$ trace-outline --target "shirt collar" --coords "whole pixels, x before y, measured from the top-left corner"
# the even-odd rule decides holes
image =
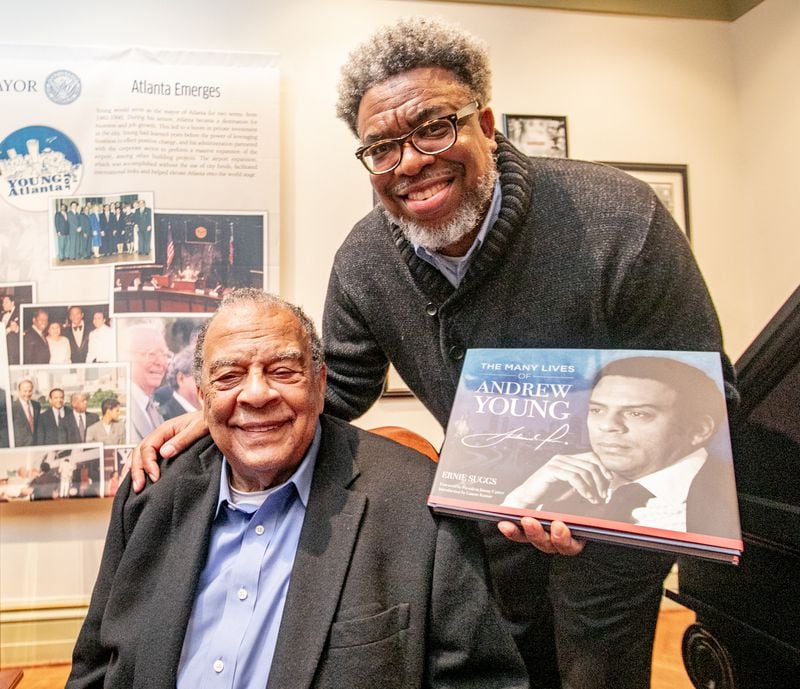
[[[315,465],[321,441],[321,425],[318,421],[312,442],[298,467],[286,482],[275,488],[282,488],[293,485],[304,507],[307,508]],[[223,456],[223,464],[220,479],[219,495],[215,512],[215,519],[222,505],[231,502],[230,492],[227,475],[228,467],[228,460]]]
[[[499,178],[495,183],[491,203],[480,229],[472,245],[463,257],[455,261],[437,252],[430,252],[422,246],[416,243],[413,244],[416,255],[435,267],[454,287],[458,286],[463,278],[475,253],[479,250],[489,230],[497,219],[501,208],[502,196]]]
[[[197,411],[197,407],[193,405],[176,391],[173,391],[173,396],[185,411],[190,412]]]
[[[131,383],[131,388],[133,399],[140,409],[146,410],[147,404],[152,400],[136,383]]]
[[[638,479],[638,483],[649,490],[656,498],[674,503],[680,503],[686,501],[690,487],[695,477],[706,461],[708,456],[706,448],[699,448],[675,463],[665,468]]]

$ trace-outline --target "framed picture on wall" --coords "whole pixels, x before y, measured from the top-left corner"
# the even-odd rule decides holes
[[[386,378],[384,384],[383,396],[390,397],[410,397],[414,395],[401,377],[393,365],[390,364],[388,369]]]
[[[603,161],[608,165],[618,168],[650,185],[664,205],[670,212],[681,230],[691,239],[689,214],[688,183],[688,169],[686,164],[663,164],[643,163],[609,162]]]
[[[568,158],[567,120],[566,116],[524,115],[516,114],[503,114],[502,118],[504,135],[521,151],[529,156],[537,156],[563,158]]]

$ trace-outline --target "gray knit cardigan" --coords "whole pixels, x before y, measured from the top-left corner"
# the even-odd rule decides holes
[[[380,394],[388,360],[392,362],[411,389],[444,427],[447,421],[466,348],[612,348],[722,351],[722,337],[714,307],[686,238],[648,186],[618,170],[601,164],[559,159],[525,157],[498,133],[497,159],[502,193],[501,211],[458,289],[453,287],[436,269],[415,255],[413,247],[378,207],[357,223],[336,254],[330,278],[323,321],[323,335],[329,372],[326,411],[350,420],[366,411]],[[733,383],[733,370],[723,355],[726,381]]]

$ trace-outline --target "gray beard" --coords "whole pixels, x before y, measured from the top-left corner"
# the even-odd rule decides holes
[[[493,165],[487,173],[478,179],[478,184],[467,196],[463,204],[450,220],[440,225],[423,225],[385,212],[390,221],[399,226],[404,236],[410,243],[421,246],[430,251],[438,251],[457,242],[469,233],[478,228],[489,205],[492,197],[497,175],[497,168]]]

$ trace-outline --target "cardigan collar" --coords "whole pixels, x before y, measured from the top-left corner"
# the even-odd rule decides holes
[[[496,132],[497,149],[495,154],[502,195],[501,207],[497,219],[487,234],[481,248],[473,258],[467,273],[458,288],[454,288],[439,271],[416,255],[413,245],[406,239],[398,225],[390,223],[389,227],[394,243],[416,282],[424,291],[440,301],[468,292],[480,278],[504,260],[509,245],[519,232],[529,212],[531,202],[532,180],[528,172],[529,162],[526,156],[519,151],[500,133]]]

